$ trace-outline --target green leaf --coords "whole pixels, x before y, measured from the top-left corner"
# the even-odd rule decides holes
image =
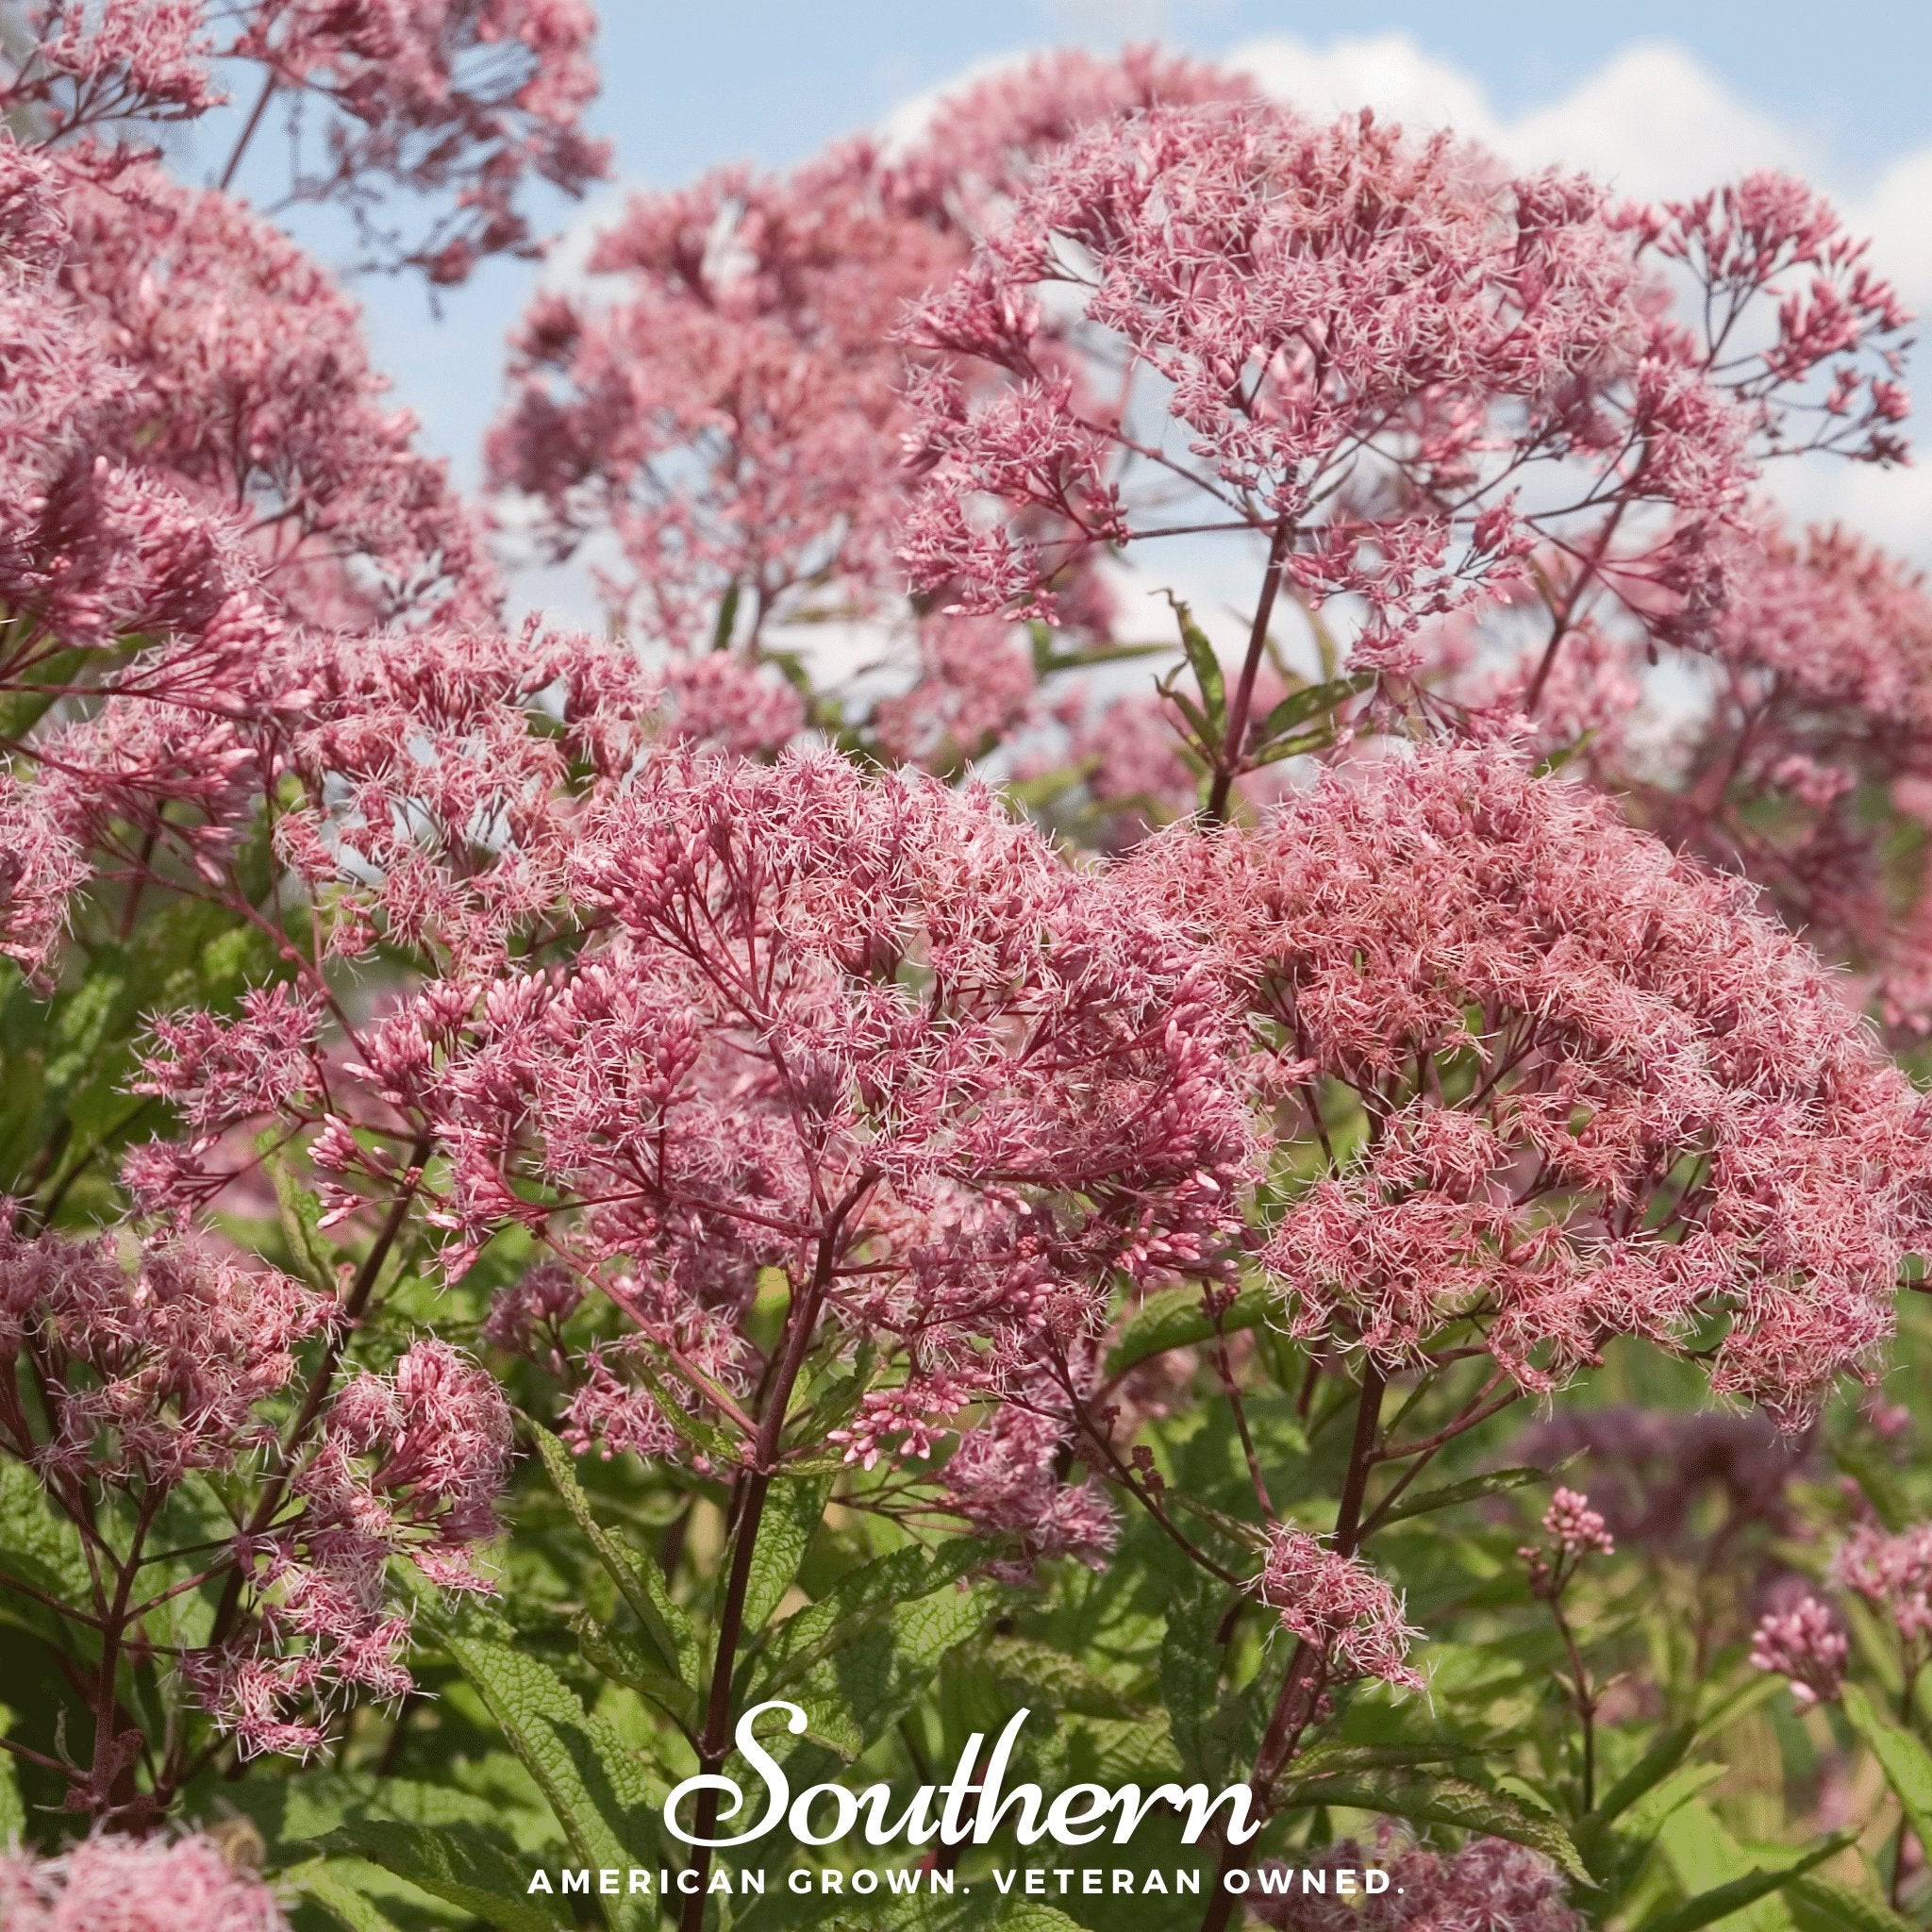
[[[714,651],[728,650],[734,632],[741,593],[741,582],[735,576],[728,585],[722,599],[715,621],[711,644]]]
[[[1878,1710],[1859,1685],[1848,1682],[1843,1689],[1843,1708],[1848,1721],[1874,1752],[1913,1830],[1924,1844],[1932,1844],[1932,1757],[1913,1735]]]
[[[1465,1739],[1443,1738],[1434,1740],[1355,1742],[1340,1740],[1319,1742],[1299,1753],[1290,1768],[1294,1784],[1309,1779],[1357,1773],[1424,1766],[1480,1757],[1479,1749]]]
[[[77,1530],[55,1510],[31,1469],[10,1458],[0,1458],[0,1565],[37,1589],[62,1601],[78,1605],[86,1602],[91,1579]]]
[[[348,1932],[400,1932],[397,1926],[370,1897],[352,1882],[339,1865],[318,1859],[284,1874],[283,1882],[315,1903]]]
[[[1382,1526],[1548,1479],[1546,1471],[1524,1467],[1512,1467],[1444,1485],[1400,1501],[1378,1520]]]
[[[428,1893],[446,1900],[502,1932],[551,1932],[569,1924],[551,1900],[525,1894],[526,1877],[518,1860],[490,1836],[473,1825],[450,1824],[435,1828],[364,1819],[342,1826],[318,1840],[322,1853],[364,1857]]]
[[[757,1528],[743,1606],[743,1628],[747,1636],[763,1628],[791,1588],[811,1540],[821,1524],[832,1483],[828,1475],[775,1480],[768,1490]],[[721,1590],[730,1570],[727,1565],[720,1571]]]
[[[1310,718],[1329,712],[1374,681],[1370,675],[1358,675],[1312,684],[1285,697],[1273,708],[1261,724],[1257,743],[1257,755]]]
[[[1169,599],[1176,617],[1184,649],[1200,692],[1203,708],[1218,741],[1225,717],[1226,707],[1224,676],[1218,657],[1205,632],[1193,622],[1190,606],[1169,593]]]
[[[413,1779],[361,1773],[317,1771],[296,1777],[243,1779],[230,1786],[222,1801],[245,1816],[261,1833],[273,1858],[284,1860],[335,1827],[371,1818],[437,1829],[455,1823],[501,1825],[499,1807],[469,1790]]]
[[[1183,1287],[1161,1291],[1145,1298],[1124,1323],[1107,1359],[1106,1374],[1115,1379],[1141,1362],[1175,1348],[1200,1343],[1219,1332],[1230,1334],[1260,1325],[1277,1305],[1277,1297],[1257,1284],[1241,1289],[1216,1324],[1208,1312],[1200,1288]]]
[[[1668,1728],[1657,1738],[1636,1763],[1612,1784],[1598,1802],[1593,1816],[1603,1824],[1613,1821],[1674,1772],[1690,1748],[1695,1728],[1688,1724]]]
[[[1701,1762],[1680,1766],[1629,1806],[1623,1818],[1619,1835],[1633,1842],[1653,1840],[1675,1813],[1693,1801],[1724,1774],[1724,1765]]]
[[[853,1642],[842,1644],[808,1675],[802,1702],[810,1709],[814,1696],[841,1707],[866,1743],[873,1742],[914,1698],[929,1690],[933,1672],[950,1652],[982,1632],[1007,1600],[1002,1591],[982,1584],[969,1590],[944,1589],[894,1607],[889,1623],[865,1629]]]
[[[1218,748],[1218,729],[1208,718],[1197,702],[1177,688],[1173,676],[1158,681],[1157,688],[1182,714],[1191,730],[1192,742],[1205,758],[1213,758]]]
[[[1048,1644],[1017,1635],[991,1638],[976,1653],[995,1682],[1010,1691],[1041,1693],[1045,1707],[1058,1715],[1078,1715],[1115,1719],[1133,1719],[1145,1715],[1134,1702],[1089,1671],[1077,1658]]]
[[[671,1597],[661,1571],[651,1556],[629,1549],[597,1522],[587,1495],[577,1480],[569,1449],[548,1430],[533,1423],[531,1431],[555,1490],[628,1605],[656,1645],[674,1676],[688,1687],[696,1687],[699,1663],[698,1643],[687,1615]]]
[[[656,1846],[655,1823],[648,1808],[654,1797],[641,1769],[608,1725],[586,1714],[575,1691],[548,1666],[509,1641],[444,1625],[438,1631],[451,1657],[481,1697],[510,1745],[536,1781],[581,1863],[594,1867],[625,1867],[647,1858]],[[611,1901],[606,1907],[614,1927],[628,1927],[637,1916],[630,1901]]]
[[[1785,1868],[1758,1868],[1704,1892],[1674,1908],[1644,1920],[1636,1932],[1698,1932],[1701,1927],[1722,1921],[1785,1889],[1818,1865],[1834,1857],[1856,1840],[1857,1833],[1840,1833]]]
[[[1171,1603],[1159,1656],[1159,1688],[1169,1717],[1172,1739],[1185,1776],[1206,1778],[1213,1721],[1219,1704],[1222,1650],[1215,1641],[1225,1607],[1224,1592],[1215,1589],[1206,1577],[1191,1570]]]
[[[915,1545],[887,1554],[844,1575],[823,1596],[781,1624],[751,1659],[747,1676],[759,1698],[773,1693],[891,1616],[896,1607],[917,1602],[955,1583],[992,1554],[993,1546],[973,1538],[957,1538],[930,1549]]]
[[[1393,1776],[1314,1779],[1295,1787],[1294,1803],[1303,1806],[1341,1806],[1448,1825],[1508,1840],[1536,1850],[1577,1878],[1589,1877],[1573,1840],[1555,1817],[1535,1811],[1515,1799],[1458,1777],[1407,1779]]]
[[[1755,1880],[1766,1870],[1784,1871],[1786,1861],[1754,1858],[1743,1851],[1708,1805],[1699,1798],[1678,1807],[1665,1822],[1657,1837],[1672,1876],[1690,1902],[1723,1890],[1728,1886]],[[1724,1909],[1745,1913],[1736,1932],[1790,1932],[1791,1916],[1774,1886],[1763,1887],[1751,1898]]]
[[[584,1657],[602,1675],[636,1690],[689,1730],[697,1724],[701,1712],[701,1695],[696,1690],[659,1668],[656,1651],[636,1641],[629,1633],[610,1627],[586,1611],[571,1621]]]
[[[1041,679],[1066,670],[1093,668],[1108,663],[1168,655],[1174,647],[1168,642],[1123,643],[1064,651],[1054,648],[1052,641],[1055,634],[1042,625],[1036,631],[1034,641],[1034,659],[1037,676]]]
[[[1914,1923],[1881,1901],[1837,1879],[1815,1874],[1794,1878],[1790,1887],[1792,1901],[1811,1908],[1848,1932],[1920,1932]]]

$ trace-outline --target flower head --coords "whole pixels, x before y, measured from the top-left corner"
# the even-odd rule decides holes
[[[1886,1333],[1902,1257],[1923,1239],[1923,1107],[1807,951],[1761,915],[1743,888],[1674,855],[1582,786],[1533,774],[1502,749],[1435,746],[1334,774],[1287,802],[1260,831],[1157,838],[1133,860],[1216,946],[1255,1021],[1258,1075],[1283,1100],[1289,1139],[1335,1150],[1293,1193],[1265,1249],[1302,1333],[1356,1337],[1384,1360],[1403,1360],[1449,1324],[1466,1321],[1524,1387],[1554,1388],[1620,1333],[1683,1347],[1698,1323],[1724,1320],[1710,1372],[1719,1391],[1755,1398],[1789,1424],[1811,1414],[1838,1373],[1866,1367]]]
[[[1788,1612],[1767,1611],[1754,1632],[1750,1661],[1758,1670],[1783,1674],[1790,1681],[1793,1701],[1802,1709],[1822,1702],[1833,1702],[1839,1696],[1849,1651],[1848,1637],[1824,1604],[1808,1594]]]
[[[0,1856],[0,1924],[9,1932],[287,1932],[288,1922],[272,1890],[256,1875],[232,1864],[214,1839],[194,1834],[172,1839],[105,1835],[84,1840],[58,1857],[38,1859],[25,1852]]]
[[[1316,1652],[1328,1682],[1370,1676],[1410,1689],[1422,1689],[1424,1679],[1406,1662],[1410,1643],[1418,1633],[1405,1624],[1400,1600],[1365,1562],[1333,1550],[1308,1532],[1285,1527],[1274,1530],[1260,1580],[1261,1600],[1279,1612],[1282,1626]]]

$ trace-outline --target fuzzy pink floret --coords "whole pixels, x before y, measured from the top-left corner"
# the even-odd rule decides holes
[[[1364,1561],[1337,1552],[1308,1532],[1283,1527],[1274,1532],[1260,1581],[1261,1599],[1279,1612],[1282,1627],[1313,1649],[1328,1682],[1369,1676],[1409,1689],[1422,1689],[1425,1680],[1407,1663],[1408,1648],[1419,1633],[1404,1623],[1402,1602]]]
[[[287,1932],[288,1922],[273,1891],[258,1876],[231,1866],[217,1843],[201,1836],[142,1839],[116,1835],[87,1839],[57,1857],[37,1859],[25,1855],[0,1856],[0,1924],[8,1932]]]

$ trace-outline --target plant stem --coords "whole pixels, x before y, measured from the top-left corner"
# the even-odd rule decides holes
[[[1266,570],[1252,625],[1245,658],[1227,714],[1205,815],[1210,824],[1226,823],[1232,784],[1240,770],[1258,669],[1265,651],[1272,613],[1294,532],[1291,522],[1285,516],[1274,525]]]
[[[1249,1781],[1257,1810],[1265,1813],[1274,1781],[1291,1757],[1319,1703],[1324,1672],[1323,1657],[1305,1642],[1297,1642]],[[1365,1358],[1350,1453],[1338,1509],[1333,1546],[1339,1555],[1353,1557],[1359,1545],[1363,1506],[1379,1432],[1386,1376],[1372,1358]],[[1236,1895],[1226,1887],[1227,1874],[1247,1865],[1246,1852],[1224,1840],[1211,1895],[1200,1925],[1200,1932],[1225,1932],[1234,1915]]]
[[[791,1395],[808,1354],[827,1287],[831,1281],[845,1221],[873,1186],[876,1176],[865,1173],[833,1210],[821,1232],[810,1286],[791,1310],[785,1353],[768,1390],[754,1445],[753,1460],[740,1495],[731,1563],[720,1616],[716,1650],[699,1753],[701,1775],[716,1776],[731,1749],[731,1690],[759,1523],[779,1457]],[[706,1912],[705,1887],[714,1849],[708,1842],[717,1823],[718,1795],[714,1787],[700,1792],[691,1834],[696,1840],[689,1869],[697,1877],[681,1908],[678,1932],[702,1932]]]
[[[272,70],[266,77],[260,93],[230,154],[217,184],[218,190],[225,193],[228,191],[241,163],[258,128],[278,84],[278,77]]]

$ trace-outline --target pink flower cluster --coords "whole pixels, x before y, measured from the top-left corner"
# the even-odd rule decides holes
[[[1552,1502],[1541,1522],[1545,1533],[1552,1537],[1567,1557],[1591,1553],[1610,1555],[1616,1547],[1602,1514],[1589,1506],[1589,1498],[1582,1493],[1560,1486],[1554,1493]]]
[[[496,1380],[440,1341],[418,1341],[387,1377],[360,1372],[342,1381],[328,1405],[313,1446],[291,1484],[300,1513],[244,1539],[240,1548],[255,1600],[254,1626],[219,1654],[196,1658],[192,1676],[200,1695],[236,1734],[242,1752],[307,1753],[325,1743],[332,1712],[357,1692],[393,1701],[413,1686],[406,1662],[410,1620],[384,1574],[390,1558],[401,1556],[442,1590],[486,1591],[493,1587],[476,1565],[476,1549],[499,1532],[494,1506],[507,1479],[511,1450],[511,1413]]]
[[[1559,1599],[1586,1556],[1612,1554],[1616,1546],[1602,1513],[1591,1507],[1587,1494],[1558,1486],[1542,1519],[1542,1529],[1551,1541],[1549,1546],[1523,1545],[1517,1553],[1526,1565],[1531,1594],[1554,1602]]]
[[[405,1557],[440,1588],[487,1590],[474,1554],[497,1532],[493,1503],[508,1478],[510,1412],[496,1381],[437,1341],[416,1341],[388,1377],[359,1372],[312,1386],[308,1401],[320,1422],[312,1441],[278,1427],[279,1401],[294,1385],[304,1343],[325,1342],[324,1371],[334,1372],[342,1314],[333,1300],[200,1236],[143,1240],[130,1269],[108,1236],[89,1243],[0,1231],[0,1444],[34,1470],[51,1505],[82,1529],[94,1558],[92,1621],[104,1630],[166,1604],[134,1592],[149,1536],[182,1486],[201,1474],[224,1478],[236,1533],[195,1585],[222,1577],[234,1593],[206,1645],[180,1657],[189,1685],[238,1734],[243,1750],[308,1751],[324,1741],[331,1710],[355,1690],[393,1698],[408,1689],[408,1618],[384,1573],[391,1557]],[[111,1491],[127,1497],[138,1526],[125,1548],[106,1540],[96,1501]],[[112,1775],[112,1755],[96,1751],[96,1782]]]
[[[1345,1840],[1291,1867],[1265,1866],[1259,1870],[1249,1907],[1264,1924],[1291,1932],[1580,1932],[1585,1921],[1568,1903],[1562,1873],[1541,1854],[1503,1840],[1476,1837],[1454,1853],[1397,1842],[1385,1834],[1372,1847]],[[1338,1871],[1387,1870],[1390,1882],[1385,1891],[1348,1899],[1328,1883],[1318,1892],[1299,1883],[1303,1866],[1329,1877]]]
[[[944,1470],[947,1498],[978,1535],[991,1539],[1017,1538],[1019,1555],[998,1572],[1015,1581],[1028,1581],[1035,1563],[1070,1555],[1099,1570],[1119,1540],[1119,1524],[1105,1488],[1097,1479],[1069,1484],[1058,1475],[1056,1462],[1074,1438],[1066,1424],[1050,1412],[1022,1407],[1009,1396],[991,1416],[960,1435]]]
[[[1790,1681],[1793,1701],[1801,1709],[1838,1699],[1849,1653],[1849,1640],[1828,1607],[1817,1598],[1807,1594],[1790,1611],[1767,1611],[1755,1629],[1749,1661],[1758,1670],[1783,1674]]]
[[[231,1864],[217,1842],[206,1836],[143,1839],[118,1835],[89,1838],[58,1857],[39,1859],[21,1852],[0,1856],[0,1924],[8,1932],[287,1932],[288,1922],[273,1891],[258,1877]]]
[[[316,1292],[274,1271],[245,1268],[231,1251],[193,1237],[144,1242],[130,1272],[110,1236],[81,1243],[49,1235],[31,1240],[0,1230],[0,1431],[11,1452],[33,1465],[57,1494],[108,1487],[158,1497],[195,1471],[225,1472],[251,1464],[275,1441],[266,1404],[294,1380],[299,1344],[327,1330],[333,1310]],[[43,1413],[31,1413],[14,1380],[24,1359],[37,1367]]]
[[[72,227],[60,278],[127,382],[113,414],[111,438],[93,440],[133,469],[164,481],[216,520],[231,520],[279,608],[305,621],[373,627],[411,612],[475,619],[491,611],[498,593],[475,514],[449,491],[443,463],[413,449],[414,417],[384,404],[387,382],[371,369],[362,342],[358,309],[322,267],[266,221],[224,194],[178,187],[154,165],[141,165],[100,186],[75,181],[67,204]]]
[[[1274,1530],[1259,1585],[1261,1600],[1279,1612],[1281,1625],[1315,1652],[1322,1679],[1330,1683],[1369,1676],[1415,1690],[1424,1688],[1424,1678],[1406,1662],[1410,1644],[1418,1633],[1404,1623],[1402,1605],[1392,1591],[1361,1559],[1341,1554],[1308,1532],[1284,1526]]]
[[[1832,1559],[1831,1581],[1865,1599],[1887,1617],[1907,1643],[1917,1643],[1932,1636],[1932,1524],[1919,1524],[1900,1533],[1889,1533],[1870,1524],[1860,1524],[1848,1534]]]
[[[1356,1338],[1386,1362],[1409,1361],[1454,1324],[1468,1323],[1524,1387],[1551,1389],[1621,1333],[1676,1348],[1712,1316],[1727,1321],[1710,1367],[1716,1390],[1758,1400],[1790,1424],[1810,1415],[1838,1374],[1868,1365],[1887,1333],[1901,1260],[1923,1235],[1924,1108],[1805,949],[1763,918],[1742,888],[1672,855],[1581,786],[1537,777],[1502,749],[1433,745],[1332,774],[1289,801],[1259,833],[1168,834],[1132,862],[1216,950],[1257,1026],[1256,1080],[1282,1104],[1290,1140],[1326,1141],[1331,1158],[1313,1180],[1296,1183],[1263,1257],[1294,1303],[1297,1333]]]
[[[1016,192],[1011,222],[982,240],[968,269],[917,312],[911,341],[997,373],[1002,385],[978,400],[952,375],[935,371],[917,390],[925,485],[908,524],[905,551],[917,583],[971,609],[1024,608],[1051,616],[1058,575],[1091,549],[1183,530],[1251,530],[1271,538],[1286,575],[1316,605],[1344,593],[1362,601],[1371,639],[1389,640],[1517,570],[1520,553],[1561,518],[1525,498],[1538,465],[1577,472],[1555,495],[1669,508],[1674,526],[1657,540],[1679,571],[1692,569],[1704,531],[1734,513],[1745,471],[1729,403],[1690,366],[1599,191],[1578,177],[1516,177],[1444,137],[1420,143],[1366,115],[1324,126],[1249,101],[1154,108],[1079,133]]]
[[[1865,258],[1870,244],[1847,234],[1831,204],[1801,181],[1771,171],[1757,171],[1734,185],[1638,217],[1645,242],[1688,267],[1701,298],[1700,360],[1723,377],[1750,415],[1754,436],[1769,456],[1825,448],[1872,462],[1902,460],[1906,446],[1897,429],[1911,408],[1901,378],[1904,332],[1910,320],[1895,290],[1874,273]],[[1774,305],[1775,322],[1768,332],[1740,325],[1741,317],[1765,305]]]
[[[546,295],[528,315],[513,355],[514,400],[490,439],[492,480],[526,492],[541,508],[533,532],[551,553],[567,553],[594,529],[613,533],[625,562],[622,575],[607,574],[607,595],[656,637],[687,651],[715,640],[755,653],[790,621],[876,607],[898,590],[891,551],[903,488],[895,460],[903,357],[890,338],[905,306],[952,268],[958,246],[891,207],[876,156],[853,147],[784,180],[727,170],[685,192],[637,197],[591,255],[592,272],[620,279],[625,300],[581,304]]]
[[[1068,52],[1008,70],[945,101],[928,127],[895,154],[851,142],[784,178],[724,170],[684,192],[636,196],[597,243],[591,269],[608,289],[581,299],[547,293],[532,305],[515,347],[512,397],[490,441],[491,477],[526,499],[508,527],[548,556],[613,538],[623,565],[598,564],[611,606],[677,649],[726,643],[751,655],[777,646],[815,657],[815,622],[883,625],[899,658],[918,657],[923,674],[911,696],[881,708],[879,730],[892,756],[948,768],[1014,724],[1030,688],[1024,656],[987,626],[918,624],[908,614],[895,550],[912,480],[900,460],[915,421],[903,392],[908,371],[931,358],[893,339],[908,307],[963,265],[971,237],[998,212],[1032,164],[1088,122],[1157,102],[1247,93],[1247,87],[1211,70],[1140,48],[1112,62]],[[1105,622],[1105,599],[1090,577],[1062,595],[1062,612],[1076,628]]]
[[[1915,572],[1838,530],[1812,531],[1801,541],[1773,528],[1732,561],[1729,599],[1710,636],[1718,680],[1710,708],[1690,741],[1667,756],[1665,772],[1637,790],[1641,811],[1671,841],[1760,880],[1788,922],[1828,955],[1852,962],[1887,1024],[1918,1032],[1932,1024],[1932,980],[1924,970],[1925,880],[1886,858],[1887,841],[1874,836],[1870,815],[1889,799],[1904,828],[1924,814],[1927,731],[1932,725],[1932,603]]]
[[[374,267],[420,269],[433,283],[459,283],[488,255],[535,253],[529,220],[517,202],[534,179],[576,195],[608,170],[608,150],[581,126],[598,82],[591,53],[596,19],[586,0],[257,0],[231,6],[203,0],[34,0],[25,9],[26,45],[9,54],[0,93],[9,123],[73,156],[80,167],[110,179],[130,151],[98,147],[97,137],[202,115],[227,99],[212,79],[216,63],[251,62],[260,76],[228,175],[273,106],[284,123],[291,172],[286,199],[332,202],[351,215]],[[391,196],[416,196],[430,208],[426,231],[411,236],[395,222]]]
[[[1226,1009],[1182,934],[1107,877],[1073,872],[991,799],[907,777],[867,781],[844,759],[789,757],[771,769],[658,754],[603,810],[573,858],[573,886],[597,930],[568,969],[502,970],[482,999],[432,985],[382,1039],[391,1104],[420,1111],[451,1158],[450,1267],[507,1219],[532,1224],[562,1246],[715,1408],[757,1378],[739,1324],[763,1268],[778,1268],[839,1326],[903,1348],[909,1389],[929,1391],[942,1422],[970,1393],[1065,1376],[1101,1323],[1115,1271],[1143,1282],[1223,1268],[1241,1229],[1240,1201],[1250,1142],[1244,1102],[1227,1058]],[[627,1355],[607,1346],[593,1359],[583,1422],[624,1415],[628,1437],[652,1429],[656,1396],[620,1403]],[[1019,1476],[1004,1453],[989,1461],[988,1483],[1007,1493]],[[909,1410],[886,1433],[918,1431]]]

